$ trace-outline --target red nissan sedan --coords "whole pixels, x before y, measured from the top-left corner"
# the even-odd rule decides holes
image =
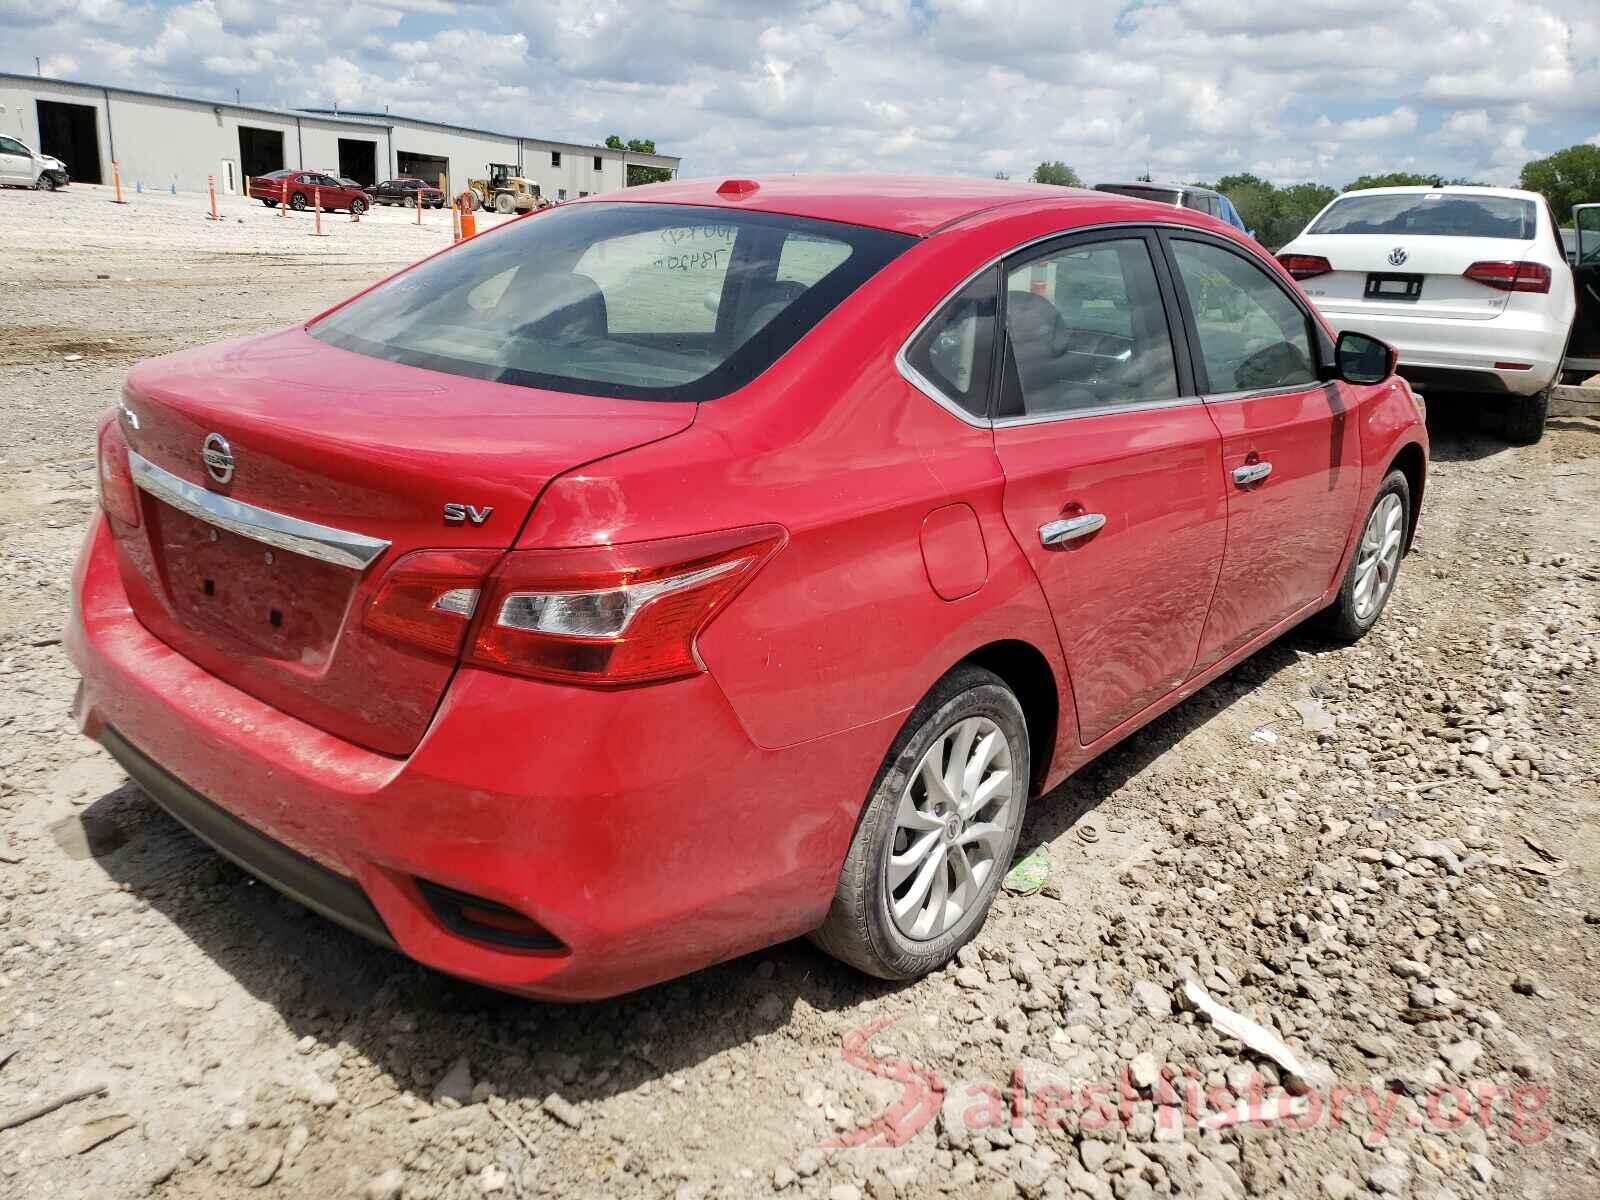
[[[1275,260],[1226,224],[1199,213],[1102,193],[990,181],[790,177],[658,185],[533,214],[442,252],[294,329],[178,353],[137,367],[99,430],[100,505],[75,571],[68,646],[82,677],[76,718],[159,804],[223,854],[326,916],[442,971],[538,997],[601,998],[802,934],[867,973],[901,979],[939,968],[976,932],[1013,857],[1026,805],[1089,760],[1304,619],[1355,640],[1380,617],[1417,522],[1428,456],[1422,411],[1385,345],[1349,331],[1337,340]]]

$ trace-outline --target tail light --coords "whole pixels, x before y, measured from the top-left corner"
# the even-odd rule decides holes
[[[367,611],[367,626],[376,632],[451,659],[459,655],[487,575],[503,552],[492,550],[424,550],[411,553],[396,561],[383,577]]]
[[[100,505],[106,513],[127,526],[136,527],[140,525],[140,504],[129,466],[128,446],[117,423],[117,417],[113,413],[103,420],[99,430],[97,442],[97,487]]]
[[[1511,292],[1549,293],[1552,281],[1552,273],[1549,267],[1541,263],[1506,261],[1478,261],[1469,266],[1463,274],[1466,278],[1496,289]]]
[[[717,533],[611,546],[514,552],[425,550],[403,556],[382,578],[365,616],[371,630],[452,659],[469,642],[465,660],[476,665],[546,679],[602,686],[649,682],[698,673],[704,669],[695,646],[698,635],[785,541],[782,527],[769,525]]]
[[[467,659],[474,664],[549,679],[598,685],[621,685],[674,678],[703,671],[696,645],[697,636],[781,546],[786,535],[780,526],[764,526],[634,544],[563,550],[533,550],[510,553],[490,580]]]
[[[1298,280],[1307,279],[1331,272],[1333,268],[1327,258],[1320,256],[1297,254],[1280,254],[1278,258],[1280,263],[1291,276]]]

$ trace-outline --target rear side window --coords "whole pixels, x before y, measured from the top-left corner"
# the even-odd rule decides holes
[[[1533,240],[1536,229],[1536,208],[1532,201],[1513,197],[1437,192],[1346,196],[1334,202],[1307,232],[1311,234],[1364,234],[1473,237]]]
[[[1227,393],[1314,384],[1317,380],[1308,318],[1267,272],[1241,255],[1212,244],[1176,238],[1170,244],[1195,325],[1210,393]]]
[[[910,365],[941,393],[959,407],[978,418],[987,416],[993,347],[997,270],[987,270],[949,301],[912,343],[906,355]]]
[[[750,382],[915,238],[886,231],[769,213],[641,203],[594,203],[554,209],[522,219],[427,262],[360,297],[310,327],[312,337],[351,351],[458,375],[568,392],[628,399],[710,400]]]

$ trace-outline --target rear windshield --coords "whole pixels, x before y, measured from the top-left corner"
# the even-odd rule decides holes
[[[732,391],[760,374],[862,283],[915,241],[909,235],[761,212],[635,203],[592,203],[546,210],[462,245],[386,283],[315,323],[309,333],[329,344],[370,356],[480,379],[613,398],[694,401],[711,399]]]
[[[1536,209],[1532,201],[1511,197],[1432,192],[1351,196],[1338,199],[1307,232],[1311,234],[1401,234],[1413,236],[1453,236],[1532,240],[1535,236]]]

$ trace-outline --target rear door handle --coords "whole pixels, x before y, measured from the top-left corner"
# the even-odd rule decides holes
[[[1106,518],[1103,514],[1087,513],[1060,520],[1050,522],[1040,527],[1039,534],[1042,545],[1048,547],[1057,545],[1089,535],[1100,529],[1106,522]]]
[[[1234,482],[1240,486],[1247,486],[1261,481],[1267,478],[1273,469],[1269,462],[1257,462],[1239,466],[1233,470],[1232,475]]]

